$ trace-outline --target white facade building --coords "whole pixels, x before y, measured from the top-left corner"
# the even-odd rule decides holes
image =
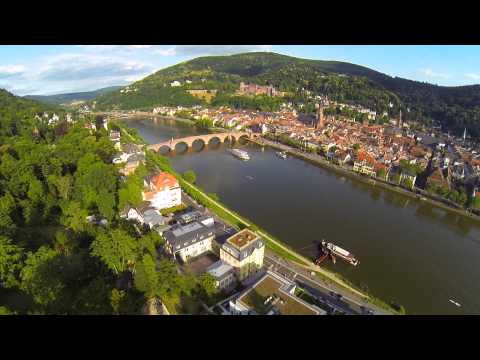
[[[178,182],[174,176],[165,172],[159,174],[144,180],[145,190],[142,192],[143,200],[149,201],[154,208],[160,210],[177,206],[181,204],[181,189]]]

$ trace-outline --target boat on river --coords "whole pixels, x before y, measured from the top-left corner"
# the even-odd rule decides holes
[[[238,149],[230,149],[229,152],[234,156],[242,160],[248,160],[250,159],[249,155],[246,151]]]
[[[277,150],[276,155],[279,157],[283,159],[286,159],[287,157],[287,155],[285,151],[278,151]]]
[[[449,299],[449,303],[450,302],[458,307],[461,307],[461,304],[457,302],[452,299]]]
[[[322,239],[321,246],[323,250],[323,251],[328,253],[332,259],[332,260],[335,264],[336,260],[336,256],[341,258],[349,263],[354,266],[357,266],[359,263],[358,259],[355,258],[355,256],[346,250],[337,246],[332,243],[328,243],[323,240]]]

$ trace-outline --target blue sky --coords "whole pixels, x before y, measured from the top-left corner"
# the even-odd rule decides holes
[[[305,58],[313,59],[345,61],[365,66],[390,75],[447,86],[480,84],[480,46],[404,46],[392,46],[364,45],[344,46],[320,45],[316,46],[306,45],[283,46],[275,45],[141,45],[50,46],[18,46],[0,45],[0,88],[4,88],[18,95],[35,94],[50,94],[92,90],[113,85],[124,85],[140,79],[155,71],[195,57],[207,55],[220,55],[253,51],[270,51]]]

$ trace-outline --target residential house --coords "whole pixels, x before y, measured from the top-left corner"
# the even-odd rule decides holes
[[[147,177],[144,181],[144,191],[142,192],[143,200],[151,202],[152,206],[159,210],[173,207],[181,204],[181,189],[177,180],[173,175],[162,171],[161,173]]]
[[[353,171],[361,173],[372,177],[376,176],[376,173],[374,165],[372,165],[365,160],[364,160],[360,162],[359,161],[355,161],[353,167]]]
[[[229,305],[229,310],[232,315],[326,315],[325,311],[315,306],[308,303],[294,295],[296,287],[295,283],[291,282],[272,272],[267,271],[264,276],[244,291],[237,297],[230,300]]]
[[[207,272],[214,277],[216,287],[220,290],[225,290],[230,289],[236,284],[235,269],[230,265],[226,263],[221,260],[219,260],[207,268]]]
[[[408,185],[412,190],[414,189],[417,176],[416,174],[408,170],[405,170],[405,169],[401,171],[400,176],[400,183],[406,185]]]
[[[120,142],[121,136],[120,132],[115,130],[111,130],[110,133],[110,139],[114,144],[114,146],[117,150],[121,150],[121,144]]]
[[[206,213],[203,213],[197,210],[189,212],[185,213],[176,216],[176,220],[181,224],[184,225],[190,223],[194,221],[198,221],[202,223],[204,225],[208,227],[210,227],[214,225],[214,217]]]
[[[176,225],[169,230],[164,232],[163,235],[166,241],[166,248],[167,252],[176,257],[178,256],[181,260],[185,262],[189,259],[195,257],[212,250],[212,241],[215,236],[215,231],[210,227],[208,227],[198,221],[194,221],[185,225]]]
[[[224,244],[220,247],[220,259],[235,268],[236,276],[239,281],[243,281],[260,270],[263,265],[264,252],[265,248],[264,242],[254,233],[248,229],[244,229],[228,238]]]
[[[401,170],[400,166],[396,165],[392,165],[388,170],[386,175],[387,181],[389,181],[396,184],[400,184],[401,180],[401,174],[402,170]]]
[[[135,154],[130,156],[129,156],[125,165],[120,171],[120,173],[126,176],[127,176],[135,172],[135,171],[140,165],[145,163],[145,156],[142,154]]]
[[[163,225],[165,224],[165,220],[158,210],[151,206],[150,202],[144,202],[137,207],[133,207],[129,205],[126,206],[120,215],[120,217],[129,220],[133,220],[146,225],[151,229],[157,226]]]

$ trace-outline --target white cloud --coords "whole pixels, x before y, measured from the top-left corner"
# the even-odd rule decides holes
[[[425,69],[420,69],[420,73],[421,73],[425,76],[430,78],[447,79],[451,76],[447,74],[434,72],[431,68],[423,68]]]
[[[94,90],[103,87],[114,85],[126,85],[150,74],[155,68],[148,62],[136,60],[135,58],[92,53],[88,52],[84,53],[66,53],[51,57],[45,58],[37,62],[29,71],[20,73],[21,76],[6,78],[0,83],[0,87],[10,88],[17,95],[36,94],[46,94]],[[5,69],[11,73],[15,71],[26,70],[18,67]],[[0,81],[3,78],[0,71]]]
[[[480,81],[480,74],[472,73],[469,73],[465,74],[465,76],[466,77],[475,81]]]
[[[113,57],[81,54],[63,54],[47,62],[40,70],[38,74],[38,79],[46,81],[70,81],[90,79],[92,78],[99,79],[107,77],[122,77],[147,73],[154,68],[148,64],[137,61],[128,60]]]
[[[162,56],[172,56],[176,55],[183,56],[220,55],[225,55],[245,52],[262,51],[271,51],[272,47],[271,45],[177,45],[173,46],[169,45],[79,45],[84,49],[97,52],[117,52],[126,51],[131,52],[137,50],[151,51]]]
[[[4,78],[16,76],[21,75],[25,72],[26,68],[22,65],[6,65],[4,66],[0,66],[0,78]]]
[[[154,50],[154,53],[163,56],[172,56],[176,55],[176,51],[175,47],[169,47],[167,48],[158,48]]]
[[[88,91],[111,85],[126,85],[147,76],[157,70],[175,64],[181,58],[192,58],[207,55],[221,55],[257,51],[270,51],[272,47],[268,45],[80,45],[72,46],[67,53],[51,54],[28,60],[26,67],[22,65],[0,64],[0,87],[11,89],[16,95],[61,93],[83,91]]]
[[[201,55],[224,55],[247,52],[271,51],[272,47],[271,45],[175,45],[175,53],[178,55],[196,56]]]

